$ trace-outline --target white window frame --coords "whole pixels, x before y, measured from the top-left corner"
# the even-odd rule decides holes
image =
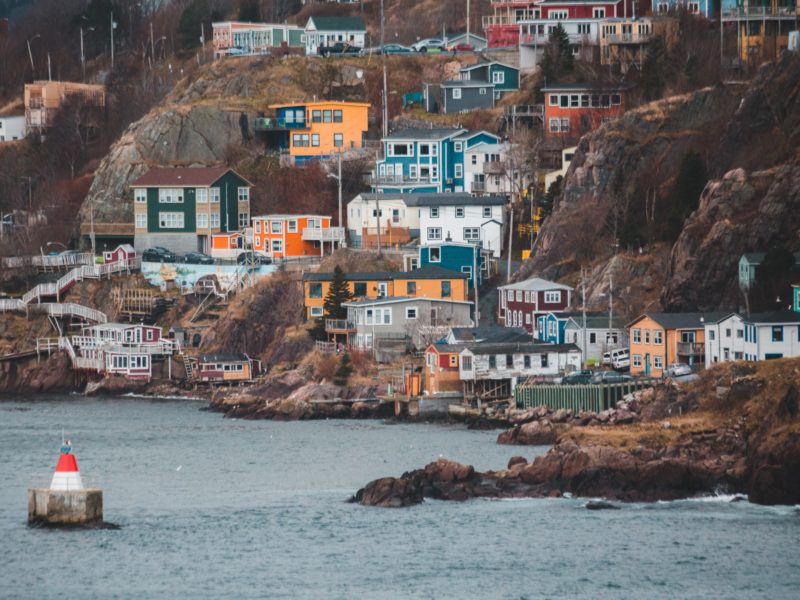
[[[633,328],[635,329],[632,329],[632,339],[633,343],[640,344],[641,342],[641,329],[637,328]]]
[[[430,207],[429,212],[430,218],[439,218],[440,214],[440,210],[439,207]]]
[[[210,193],[210,199],[211,203],[218,203],[220,202],[221,192],[220,188],[214,187],[210,188],[209,187]]]
[[[457,152],[462,152],[463,150],[463,142],[459,142],[454,142],[454,151]]]
[[[249,202],[250,198],[249,197],[249,187],[237,187],[237,197],[239,202]]]
[[[184,213],[180,212],[159,212],[159,229],[183,229],[185,225]]]
[[[406,307],[405,312],[405,317],[408,321],[409,320],[417,319],[417,308],[415,307]]]
[[[654,355],[653,358],[653,368],[658,369],[663,369],[663,360],[662,356],[658,355]]]
[[[639,354],[634,354],[632,357],[632,363],[634,367],[640,368],[642,365],[642,356]]]
[[[196,225],[197,229],[208,229],[208,214],[204,212],[199,212],[196,216]]]
[[[483,218],[492,218],[492,207],[483,207]]]
[[[136,188],[134,191],[134,197],[135,203],[139,203],[142,204],[147,202],[147,188]]]
[[[147,217],[146,213],[135,213],[135,229],[147,229]]]
[[[480,227],[463,227],[463,238],[465,242],[480,241],[481,237],[480,233]]]
[[[465,216],[465,207],[455,207],[455,217],[458,218],[464,218]]]
[[[213,212],[211,213],[210,224],[210,228],[212,229],[219,228],[220,226],[221,219],[220,218],[220,214],[217,212]]]
[[[249,213],[243,212],[239,214],[239,228],[241,229],[245,229],[249,224]]]
[[[504,84],[505,82],[505,74],[504,72],[500,70],[501,71],[493,71],[492,74],[492,83],[495,84]]]
[[[159,204],[168,204],[183,203],[184,201],[182,188],[159,188]]]
[[[270,249],[271,247],[271,252],[275,253],[278,252],[282,253],[283,251],[283,243],[282,239],[272,239]]]
[[[196,203],[204,204],[208,202],[208,188],[195,188],[195,197]]]
[[[310,307],[310,316],[313,317],[319,317],[323,316],[323,308],[321,307]]]
[[[454,167],[454,177],[457,178],[462,178],[463,176],[463,165],[461,164],[455,164]]]
[[[429,263],[437,263],[441,262],[441,247],[430,247],[429,250]],[[434,251],[436,251],[436,256],[434,259]]]
[[[544,291],[544,303],[553,304],[561,302],[561,291]]]
[[[282,228],[282,221],[270,221],[270,233],[277,234],[283,233]]]
[[[297,233],[298,229],[298,225],[297,220],[292,219],[287,221],[287,233]]]
[[[457,87],[453,88],[452,89],[452,97],[454,100],[457,99],[462,99],[462,92],[461,88]]]
[[[442,238],[442,229],[439,227],[429,227],[427,230],[427,240],[433,240],[440,241]]]

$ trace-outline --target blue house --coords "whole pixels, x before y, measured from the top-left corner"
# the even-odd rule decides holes
[[[475,285],[473,278],[473,268],[477,266],[477,286],[481,286],[484,276],[488,276],[489,258],[490,253],[483,250],[480,244],[446,241],[439,244],[426,245],[419,248],[418,268],[428,265],[438,266],[455,271],[469,274],[468,283],[469,290],[473,290]]]
[[[536,340],[543,343],[560,344],[564,344],[566,337],[566,326],[573,314],[571,313],[557,313],[552,312],[536,316],[536,330],[534,336]]]
[[[793,284],[793,302],[792,304],[794,312],[800,313],[800,284]]]
[[[390,135],[382,140],[384,154],[384,158],[378,161],[373,176],[373,190],[380,193],[449,192],[464,192],[464,150],[482,142],[499,143],[499,137],[484,131],[470,131],[459,128],[431,128],[429,129],[406,129]]]

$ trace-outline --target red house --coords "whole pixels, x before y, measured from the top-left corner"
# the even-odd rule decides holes
[[[622,85],[591,83],[567,83],[563,84],[552,84],[542,89],[545,97],[545,136],[551,138],[559,137],[568,140],[576,139],[597,128],[602,124],[623,114],[626,109],[626,88]]]
[[[490,48],[516,46],[519,40],[519,22],[540,17],[542,12],[538,7],[542,0],[492,0],[491,5],[495,11],[493,15],[483,17],[483,26],[487,40],[487,44]]]
[[[498,322],[506,327],[524,327],[527,332],[531,334],[535,333],[537,316],[551,312],[563,311],[571,305],[573,288],[565,285],[537,278],[533,278],[499,287]]]
[[[134,266],[137,255],[136,250],[129,244],[123,244],[111,251],[105,251],[103,255],[104,264],[121,263],[131,266]]]

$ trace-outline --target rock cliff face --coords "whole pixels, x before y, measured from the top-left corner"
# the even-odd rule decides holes
[[[800,137],[800,55],[786,53],[779,62],[765,66],[749,87],[740,84],[722,85],[645,105],[583,137],[567,174],[552,216],[545,222],[533,257],[522,266],[518,279],[535,275],[575,283],[581,265],[591,266],[587,287],[589,304],[598,304],[610,274],[632,313],[651,307],[672,310],[737,308],[736,264],[742,252],[762,250],[778,238],[800,249],[797,168],[800,164],[796,150]],[[682,233],[674,244],[657,241],[664,226],[665,203],[683,156],[690,150],[700,153],[706,163],[710,178],[697,210],[685,221]],[[617,248],[613,263],[609,262],[615,251],[615,231],[619,231],[627,211],[650,215],[649,230],[651,241],[640,248]]]

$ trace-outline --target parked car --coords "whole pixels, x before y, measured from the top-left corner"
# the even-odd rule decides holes
[[[157,262],[166,263],[177,262],[178,257],[174,252],[162,247],[152,247],[144,251],[142,255],[142,260],[145,262]]]
[[[630,369],[630,357],[628,349],[618,349],[611,351],[611,365],[615,370],[622,371]]]
[[[237,264],[242,265],[251,265],[256,266],[272,264],[272,258],[256,253],[249,251],[240,253],[237,257]]]
[[[437,38],[425,38],[427,39],[420,40],[415,43],[411,45],[411,49],[418,52],[425,52],[429,47],[440,50],[444,49],[444,45],[441,39]]]
[[[323,45],[318,48],[318,53],[322,56],[336,55],[353,54],[358,54],[361,52],[361,48],[349,44],[344,42],[336,42],[335,44],[328,46]]]
[[[193,264],[214,265],[214,259],[208,255],[198,252],[190,252],[182,257],[181,262],[189,264]]]
[[[381,52],[386,55],[408,53],[412,52],[412,49],[406,46],[399,44],[385,44],[382,49]]]
[[[673,363],[668,366],[665,372],[666,376],[671,377],[680,377],[690,375],[692,374],[692,368],[688,364],[678,363]]]
[[[615,371],[601,371],[594,374],[591,379],[591,383],[595,384],[612,383],[621,383],[627,381],[633,381],[631,376],[622,374]]]
[[[450,47],[448,50],[455,52],[470,52],[474,51],[474,47],[470,44],[465,43],[461,43]]]
[[[561,380],[561,385],[583,385],[591,383],[593,372],[590,370],[579,370],[563,377]]]

